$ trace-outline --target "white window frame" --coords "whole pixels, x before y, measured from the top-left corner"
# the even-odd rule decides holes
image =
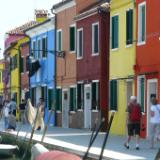
[[[100,92],[99,91],[100,91],[100,81],[99,80],[92,80],[92,83],[96,83],[97,84],[98,83],[99,88],[97,89],[97,85],[96,85],[96,91],[98,90],[98,92],[96,92],[96,98],[99,98],[100,101]],[[96,106],[96,109],[92,109],[92,112],[98,112],[99,111],[98,108],[100,107],[100,103],[99,103],[99,106]],[[91,89],[91,93],[92,93],[92,89]],[[98,94],[99,93],[99,94]]]
[[[145,94],[146,86],[146,80],[145,75],[140,75],[142,76],[138,76],[137,81],[137,99],[138,103],[141,103],[140,90],[140,86],[141,88],[140,83],[140,79],[143,78],[144,78],[144,92]],[[146,106],[145,101],[146,96],[144,93],[144,111],[143,111],[145,114],[145,104]]]
[[[75,94],[76,98],[76,103],[75,108],[76,106],[75,110],[77,110],[77,86],[76,85],[72,85],[68,88],[71,89],[69,88],[75,88],[76,90],[76,96]],[[77,112],[75,111],[70,111],[70,113],[75,114]],[[70,103],[70,90],[69,91],[69,105]],[[70,106],[69,107],[70,109]]]
[[[138,7],[138,43],[137,44],[138,46],[146,44],[146,2],[143,2],[139,4]],[[143,18],[141,18],[142,16],[141,9],[144,5],[145,7],[145,40],[144,41],[140,40],[143,38],[141,38],[142,32],[141,27],[142,29],[142,22],[139,21]]]
[[[41,59],[42,55],[42,50],[41,52],[42,48],[42,40],[43,39],[39,38],[37,40],[37,54],[36,58],[39,59]],[[40,48],[38,48],[38,45],[40,41]],[[41,55],[38,54],[39,52],[40,54]]]
[[[118,36],[118,48],[112,48],[112,18],[116,16],[118,16],[118,19],[120,22],[119,13],[117,13],[113,15],[110,17],[110,47],[111,51],[117,51],[118,50],[120,46],[119,45],[120,45],[119,42],[119,34]],[[119,33],[119,23],[118,25],[118,35]]]
[[[36,58],[36,50],[35,52],[36,48],[36,40],[32,40],[32,47],[31,51],[32,53],[33,58]],[[35,43],[35,48],[33,48],[34,44],[33,46],[33,43]]]
[[[70,31],[70,28],[74,27],[75,28],[75,34],[74,35],[75,36],[75,48],[74,51],[72,51],[70,50],[70,46],[69,46],[70,53],[75,53],[76,52],[76,47],[77,45],[76,45],[76,24],[72,24],[72,25],[70,25],[69,30]],[[70,45],[70,44],[69,44]]]
[[[93,23],[92,26],[92,56],[96,56],[99,55],[99,22],[95,22],[97,23]],[[95,44],[94,43],[95,31],[94,33],[95,29],[95,28],[93,27],[98,26],[98,51],[96,54],[94,51]]]
[[[84,48],[83,43],[83,28],[79,28],[77,31],[77,59],[82,59],[83,57],[83,46]],[[81,32],[82,30],[82,56],[79,56],[79,32]]]
[[[63,50],[62,47],[63,46],[62,41],[63,43],[62,36],[63,38],[62,33],[62,29],[58,29],[56,33],[57,40],[56,45],[57,43],[56,48],[57,49],[55,50],[60,51],[58,47],[59,47],[59,35],[58,37],[59,34],[57,33],[61,32],[61,52]]]
[[[81,109],[78,109],[78,95],[76,91],[77,100],[76,102],[77,104],[76,108],[77,106],[77,111],[78,111],[82,112],[84,109],[84,103],[82,107],[81,105]],[[79,84],[84,85],[84,81],[79,81],[78,80],[77,85]],[[84,90],[83,92],[83,98],[84,96]],[[77,89],[78,91],[78,86]],[[82,93],[82,90],[81,91]],[[84,98],[83,99],[84,101]]]

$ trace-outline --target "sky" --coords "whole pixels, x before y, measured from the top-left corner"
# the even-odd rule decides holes
[[[34,20],[34,10],[37,9],[47,9],[50,13],[50,10],[54,4],[59,2],[63,0],[0,0],[1,1],[0,8],[0,46],[1,50],[0,53],[0,57],[2,57],[4,48],[4,37],[6,32],[27,22],[31,20]]]

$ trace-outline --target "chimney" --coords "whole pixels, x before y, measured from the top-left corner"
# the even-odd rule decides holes
[[[44,21],[48,18],[48,11],[46,10],[35,10],[35,17],[36,21],[40,23]]]

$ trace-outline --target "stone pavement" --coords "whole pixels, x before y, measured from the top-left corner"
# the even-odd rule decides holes
[[[65,128],[61,128],[50,126],[45,137],[44,142],[48,144],[54,148],[62,150],[69,152],[75,153],[79,155],[83,155],[87,148],[91,134],[92,133],[88,130],[72,129]],[[156,149],[149,149],[149,142],[146,140],[142,139],[141,142],[140,147],[141,147],[139,151],[135,150],[135,144],[132,142],[130,149],[128,150],[123,147],[123,144],[125,140],[125,137],[121,136],[116,136],[110,135],[105,149],[104,152],[104,159],[125,160],[154,160],[158,152],[158,150],[159,144],[156,144]],[[92,147],[90,151],[90,157],[98,158],[104,137],[104,133],[100,133]],[[31,127],[28,125],[24,125],[26,126],[23,126],[19,134],[20,137],[24,137],[28,132],[27,138],[29,138],[31,130]],[[42,132],[40,131],[36,131],[33,138],[36,141],[40,141],[42,136]],[[3,124],[0,121],[0,130],[2,131]],[[12,132],[9,134],[16,134],[16,132]]]

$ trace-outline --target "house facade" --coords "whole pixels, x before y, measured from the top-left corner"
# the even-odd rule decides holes
[[[102,116],[106,119],[105,123],[107,127],[108,117],[108,86],[109,64],[109,38],[110,18],[109,13],[107,7],[103,7],[101,2],[96,3],[92,2],[87,8],[83,8],[83,12],[81,12],[75,17],[77,29],[77,109],[81,114],[81,127],[86,128],[92,128],[94,124],[96,119],[101,120]]]
[[[30,38],[30,57],[31,61],[30,70],[29,77],[30,75],[29,82],[30,94],[32,102],[32,103],[35,107],[39,102],[39,98],[44,98],[45,102],[45,121],[47,121],[48,117],[50,111],[53,106],[54,95],[55,83],[55,53],[56,55],[55,48],[55,24],[54,18],[50,18],[26,30],[25,32]],[[51,122],[54,123],[54,121]]]
[[[160,88],[160,80],[159,82],[160,74],[160,68],[159,49],[160,51],[159,40],[160,40],[159,35],[160,21],[157,13],[159,9],[158,7],[160,4],[159,0],[152,1],[152,2],[148,0],[144,1],[145,0],[136,0],[137,14],[137,20],[136,24],[137,32],[137,36],[136,57],[136,63],[135,67],[136,79],[136,90],[139,102],[140,102],[143,108],[143,110],[144,114],[142,123],[143,127],[142,134],[143,137],[150,137],[151,134],[150,129],[150,97],[152,94],[156,94],[158,101],[160,100],[159,94]]]
[[[4,86],[3,78],[4,68],[5,70],[4,66],[5,68],[4,63],[4,59],[1,59],[0,62],[0,104],[4,103],[3,102],[4,96],[3,90],[4,92]]]
[[[110,81],[109,91],[110,95],[109,94],[110,101],[109,105],[110,107],[110,111],[115,111],[115,114],[111,129],[111,133],[113,134],[122,135],[126,134],[126,108],[128,104],[130,97],[130,96],[135,95],[134,82],[134,69],[136,52],[136,42],[135,44],[136,36],[136,7],[134,1],[126,0],[125,1],[119,0],[111,0],[110,5],[110,54],[109,63],[110,73],[109,77]]]
[[[74,17],[76,16],[76,4],[74,0],[68,0],[59,3],[53,6],[51,10],[56,14],[56,50],[58,54],[56,58],[56,112],[56,118],[57,126],[61,126],[66,128],[71,127],[71,128],[75,128],[77,127],[77,123],[76,104],[76,25],[74,21]]]

